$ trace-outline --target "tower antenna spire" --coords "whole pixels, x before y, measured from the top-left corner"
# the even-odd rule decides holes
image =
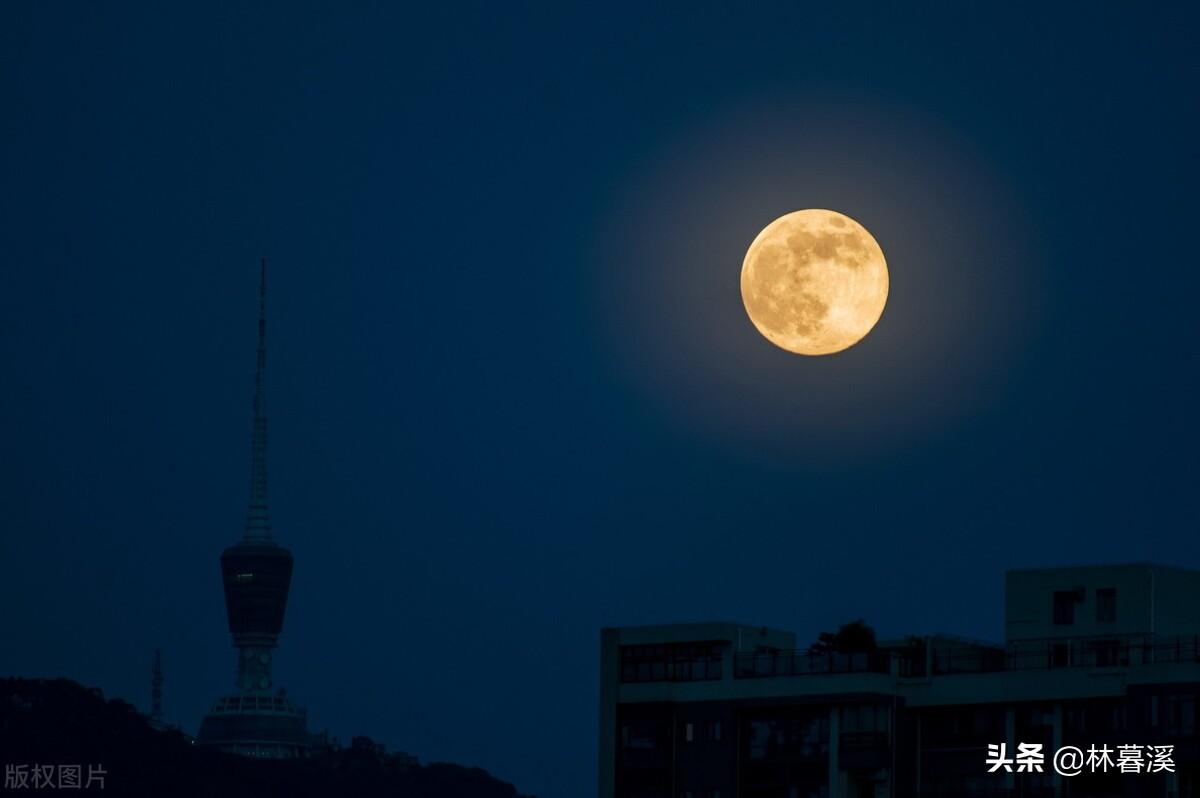
[[[266,362],[266,257],[260,263],[258,339],[253,406],[251,489],[244,538],[248,540],[271,540],[271,532],[267,504],[267,476],[266,471],[267,425],[264,390],[264,381]]]

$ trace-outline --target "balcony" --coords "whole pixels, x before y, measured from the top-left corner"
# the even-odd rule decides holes
[[[887,651],[852,653],[814,652],[799,650],[740,653],[735,655],[734,670],[735,678],[742,679],[849,674],[860,673],[890,673],[891,661],[895,655]]]
[[[1053,638],[1019,641],[1006,647],[970,644],[934,646],[929,655],[927,668],[923,650],[918,649],[890,650],[849,654],[798,650],[737,653],[734,657],[734,677],[740,679],[892,672],[893,661],[897,674],[904,677],[1077,668],[1124,668],[1160,664],[1200,663],[1200,636],[1181,636],[1165,637],[1138,635],[1097,637]]]
[[[1200,636],[1159,637],[1150,635],[1096,637],[1052,638],[1016,641],[1005,648],[970,646],[934,648],[930,656],[931,675],[1074,668],[1123,668],[1166,663],[1200,663]]]

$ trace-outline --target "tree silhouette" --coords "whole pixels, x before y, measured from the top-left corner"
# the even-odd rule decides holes
[[[867,653],[875,651],[877,647],[875,632],[862,618],[841,625],[836,632],[822,632],[817,639],[809,648],[810,653]]]

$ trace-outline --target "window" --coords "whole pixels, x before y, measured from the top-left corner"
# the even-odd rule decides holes
[[[1070,645],[1066,643],[1055,643],[1051,648],[1050,665],[1055,668],[1068,667],[1070,664]]]
[[[694,738],[694,727],[692,723],[686,723],[685,726],[685,738],[686,742],[693,742]]]
[[[841,711],[841,731],[846,732],[873,732],[886,730],[888,721],[886,707],[867,704],[843,707]]]
[[[798,759],[807,762],[825,762],[828,756],[829,744],[829,718],[825,711],[798,709],[783,715],[772,713],[767,717],[749,718],[743,743],[748,750],[748,758],[752,760],[795,763]]]
[[[1096,621],[1099,623],[1114,623],[1116,620],[1116,588],[1101,588],[1096,591]]]
[[[1053,623],[1056,625],[1072,625],[1074,622],[1074,612],[1077,594],[1077,591],[1055,591],[1053,595]]]
[[[1195,732],[1196,722],[1196,703],[1194,695],[1170,695],[1168,705],[1168,720],[1170,727],[1167,733],[1181,736],[1192,736]]]
[[[709,740],[715,742],[719,742],[721,739],[722,730],[720,721],[709,721],[707,725],[707,735]]]
[[[722,659],[725,646],[723,642],[689,643],[622,646],[620,650],[621,672],[621,681],[626,682],[718,680],[722,678]]]
[[[1116,640],[1099,640],[1091,643],[1091,650],[1093,660],[1092,664],[1098,667],[1112,667],[1127,664],[1120,641]]]
[[[657,731],[654,723],[649,721],[634,721],[621,727],[621,747],[625,750],[654,750],[658,748]]]

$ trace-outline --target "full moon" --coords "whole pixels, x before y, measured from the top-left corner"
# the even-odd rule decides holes
[[[741,292],[746,311],[756,328],[770,342],[790,352],[806,355],[825,355],[845,350],[865,337],[881,317],[888,295],[889,277],[884,254],[873,236],[854,219],[832,210],[808,209],[785,214],[762,230],[749,247],[741,270]]]

